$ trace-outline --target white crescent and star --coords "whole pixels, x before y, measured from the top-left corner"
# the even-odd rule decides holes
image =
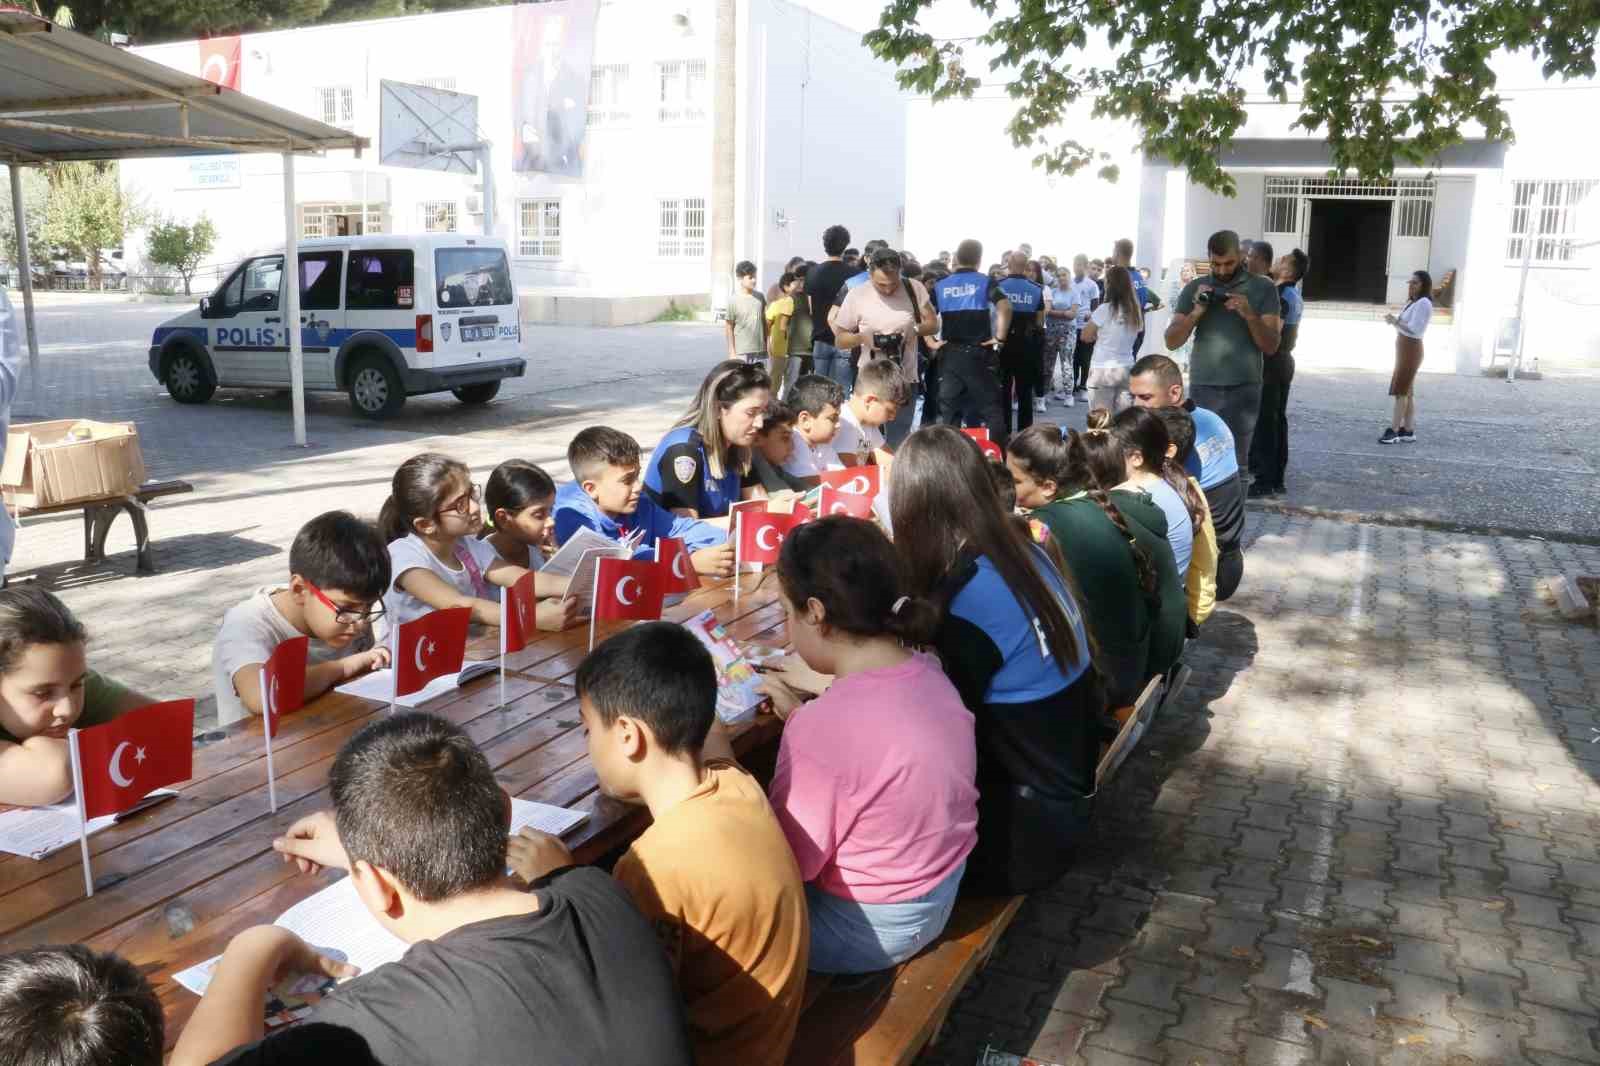
[[[620,579],[615,587],[615,595],[618,602],[623,605],[630,606],[637,602],[638,596],[629,597],[626,592],[627,587],[631,583],[637,586],[639,583],[637,578],[630,575]]]
[[[684,552],[680,552],[673,557],[671,564],[671,569],[674,576],[680,580],[687,580],[688,576],[685,562],[686,556]]]
[[[834,515],[850,513],[850,509],[846,503],[836,501],[830,509],[829,513]]]
[[[114,750],[109,761],[108,770],[112,782],[119,788],[127,788],[133,784],[133,779],[127,776],[123,771],[120,764],[125,749],[135,746],[131,742],[125,741],[118,744]],[[141,747],[135,748],[134,760],[138,764],[142,764],[146,758],[145,748]]]
[[[279,713],[278,697],[279,689],[279,679],[275,675],[271,680],[268,692],[268,707],[269,713],[275,714]]]
[[[220,85],[225,84],[228,79],[229,69],[229,60],[221,54],[212,54],[205,61],[201,75],[203,79],[208,80]],[[216,76],[212,75],[213,68],[216,68]]]
[[[776,534],[776,527],[767,524],[756,531],[755,542],[758,548],[767,551],[776,550],[782,541],[782,537],[778,536],[775,543],[768,543],[766,537],[769,533]]]
[[[870,480],[863,475],[858,475],[845,485],[841,487],[840,491],[858,495],[867,493],[870,488]]]
[[[433,654],[435,647],[434,643],[426,638],[419,638],[416,647],[414,658],[415,667],[419,671],[425,670],[426,666],[423,660],[424,654],[424,647],[429,657]]]

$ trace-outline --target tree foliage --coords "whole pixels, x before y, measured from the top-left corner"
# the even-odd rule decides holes
[[[203,260],[214,249],[217,235],[216,227],[204,212],[191,224],[185,224],[172,219],[162,219],[151,227],[147,236],[146,258],[151,262],[175,269],[183,278],[185,295],[189,295],[192,277]]]
[[[935,0],[890,0],[866,42],[879,57],[899,63],[899,85],[939,100],[969,96],[988,81],[965,65],[969,44],[992,53],[987,73],[1003,77],[1007,93],[1020,104],[1007,129],[1017,146],[1041,148],[1033,161],[1050,173],[1072,174],[1110,156],[1076,139],[1049,140],[1067,106],[1087,96],[1095,116],[1127,120],[1139,133],[1141,150],[1187,168],[1192,182],[1232,195],[1235,186],[1218,161],[1247,119],[1246,91],[1263,83],[1272,99],[1298,108],[1295,126],[1327,139],[1335,170],[1370,178],[1388,177],[1398,165],[1428,166],[1475,125],[1490,139],[1509,140],[1512,133],[1490,62],[1500,52],[1532,53],[1548,78],[1594,75],[1600,5],[1591,0],[1531,4],[1515,0],[1016,0],[1001,15],[997,0],[969,0],[990,22],[988,31],[971,41],[939,40],[919,27],[919,17]]]
[[[56,164],[50,168],[48,201],[42,231],[43,243],[58,248],[71,257],[84,259],[91,278],[100,279],[102,252],[122,246],[127,229],[141,224],[143,210],[122,192],[116,166],[84,162]]]
[[[507,0],[70,0],[71,14],[80,30],[92,34],[111,32],[126,33],[142,44],[181,39],[291,28],[306,25],[413,14],[511,2]]]
[[[30,241],[31,259],[38,259],[48,200],[48,184],[43,174],[35,167],[23,167],[21,172],[23,215]],[[8,176],[0,184],[0,255],[13,264],[21,263]]]

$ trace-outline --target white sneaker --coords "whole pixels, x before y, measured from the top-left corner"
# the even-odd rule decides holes
[[[1089,398],[1087,389],[1078,389],[1075,394],[1075,398],[1079,401],[1087,403]]]
[[[1065,407],[1072,408],[1074,405],[1074,396],[1069,393],[1064,396],[1063,402]]]
[[[1046,414],[1048,411],[1046,401],[1042,399],[1037,399],[1035,402],[1035,413],[1040,414]]]

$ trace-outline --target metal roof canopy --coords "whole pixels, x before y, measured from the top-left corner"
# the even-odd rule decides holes
[[[189,75],[64,28],[16,7],[0,7],[0,161],[8,165],[20,248],[20,267],[32,384],[37,389],[38,361],[30,267],[21,198],[20,166],[59,162],[147,157],[281,152],[284,164],[286,278],[298,278],[293,154],[350,148],[359,154],[369,143],[367,139]],[[288,329],[297,445],[305,443],[303,364],[300,329]],[[286,323],[300,319],[298,284],[287,284]]]

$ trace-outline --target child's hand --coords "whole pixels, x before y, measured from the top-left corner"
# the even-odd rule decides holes
[[[261,926],[241,934],[239,939],[249,938],[251,948],[260,950],[274,962],[269,987],[305,975],[317,975],[340,979],[356,976],[361,972],[358,966],[324,955],[293,932],[276,926]]]
[[[832,675],[824,675],[814,670],[798,655],[790,654],[777,662],[769,664],[765,669],[791,690],[806,696],[820,696],[833,682]]]
[[[757,689],[771,699],[774,714],[781,720],[787,720],[796,708],[804,702],[803,698],[776,676],[762,678]]]
[[[536,606],[536,625],[539,630],[554,632],[560,631],[573,625],[579,620],[580,608],[578,599],[563,597],[559,599],[541,599]]]
[[[724,545],[702,549],[691,554],[691,562],[697,573],[719,579],[732,577],[734,572],[735,552],[732,544]]]
[[[362,653],[348,657],[344,660],[347,678],[354,678],[379,669],[387,668],[390,663],[389,649],[385,646],[379,646]]]
[[[530,883],[554,871],[575,864],[571,853],[558,837],[529,828],[524,828],[516,835],[509,838],[507,849],[507,861],[514,873]]]
[[[348,870],[350,866],[348,855],[339,837],[333,815],[327,811],[320,811],[297,820],[283,836],[273,840],[273,849],[284,856],[285,861],[294,860],[302,873],[314,874],[326,867]]]

